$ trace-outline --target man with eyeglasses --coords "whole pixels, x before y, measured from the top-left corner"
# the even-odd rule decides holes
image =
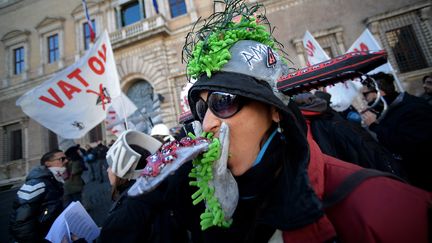
[[[394,77],[390,74],[380,72],[371,76],[376,82],[379,90],[388,107],[378,115],[371,110],[362,113],[362,117],[364,124],[368,126],[369,130],[375,133],[379,142],[401,160],[401,168],[407,179],[411,184],[428,191],[432,191],[432,177],[430,176],[431,164],[426,158],[430,157],[428,151],[432,146],[432,108],[426,101],[407,92],[398,92],[395,87],[394,82]]]
[[[362,91],[361,91],[364,97],[367,102],[368,106],[372,106],[376,101],[378,95],[378,91],[373,87],[368,85],[365,85],[362,87]],[[374,106],[369,109],[369,111],[373,112],[375,114],[379,117],[384,108],[384,106],[381,100],[379,100]]]
[[[423,77],[422,82],[424,90],[424,93],[420,96],[428,102],[428,104],[432,105],[432,75],[427,75]]]
[[[62,150],[56,149],[43,155],[40,161],[40,165],[30,171],[24,183],[18,191],[13,206],[13,211],[10,217],[9,228],[11,234],[17,242],[46,242],[44,238],[56,218],[63,211],[63,183],[67,176],[65,164],[69,161]]]

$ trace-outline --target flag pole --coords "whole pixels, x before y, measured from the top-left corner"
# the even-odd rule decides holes
[[[93,43],[94,43],[95,37],[94,26],[93,28],[92,22],[89,16],[86,0],[82,0],[82,3],[84,12],[90,33],[90,42]]]
[[[124,102],[123,98],[123,94],[122,92],[121,100],[120,100],[122,108],[123,115],[124,119],[124,122],[126,130],[129,130],[128,121],[126,114],[126,111]]]

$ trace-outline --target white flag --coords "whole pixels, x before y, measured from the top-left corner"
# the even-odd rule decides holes
[[[382,50],[378,43],[368,29],[367,27],[365,30],[357,39],[347,51],[347,53],[351,52],[362,51],[377,51]]]
[[[311,34],[309,31],[306,31],[304,36],[303,39],[303,45],[306,51],[307,57],[307,66],[310,66],[330,59],[329,57],[319,44]]]
[[[112,100],[112,106],[108,110],[107,116],[105,120],[106,129],[116,136],[119,136],[122,132],[126,130],[125,125],[124,125],[128,117],[134,113],[137,109],[134,103],[123,93],[121,93],[121,96],[117,97]]]
[[[105,119],[109,107],[113,98],[120,96],[121,93],[118,75],[108,34],[105,30],[93,47],[77,62],[59,73],[49,80],[29,91],[17,100],[16,104],[22,108],[23,112],[42,125],[59,135],[65,138],[75,139],[83,137],[86,133]]]
[[[119,119],[123,120],[125,119],[134,113],[137,109],[136,105],[135,105],[122,91],[121,96],[117,97],[112,100],[112,106],[113,108],[116,112]]]
[[[108,129],[111,133],[117,137],[119,137],[121,133],[124,133],[122,132],[126,131],[125,125],[121,124],[115,126],[110,129]],[[130,129],[133,130],[135,129]]]
[[[366,28],[365,30],[352,45],[348,50],[347,53],[349,52],[362,51],[379,51],[384,49],[382,48],[381,48],[379,44],[369,30]],[[369,75],[380,72],[388,73],[393,75],[395,80],[395,82],[398,88],[401,92],[404,90],[396,74],[395,73],[393,68],[389,62],[385,64],[380,66],[373,70],[368,73]]]
[[[352,101],[357,94],[358,90],[354,88],[359,85],[354,84],[349,80],[342,83],[338,83],[326,87],[325,90],[327,93],[331,94],[331,102],[330,106],[337,111],[342,111],[347,109],[350,105]],[[326,52],[322,48],[309,31],[306,31],[303,40],[303,44],[306,51],[307,57],[307,65],[309,66],[314,65],[318,63],[326,61],[330,59]]]
[[[193,82],[189,82],[184,85],[180,94],[180,108],[181,112],[179,118],[179,122],[182,123],[188,122],[194,119],[189,105],[188,98],[188,92],[189,90],[195,82],[195,80],[191,81]]]

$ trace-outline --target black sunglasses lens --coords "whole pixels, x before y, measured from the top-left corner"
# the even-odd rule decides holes
[[[231,94],[219,92],[214,92],[209,95],[207,102],[212,112],[217,116],[221,118],[228,118],[234,115],[235,114],[239,111],[241,107],[238,96]]]
[[[207,104],[204,100],[200,98],[196,104],[196,113],[198,117],[198,120],[203,121],[207,110]]]

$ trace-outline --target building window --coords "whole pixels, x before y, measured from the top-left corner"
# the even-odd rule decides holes
[[[6,63],[4,73],[6,76],[11,77],[15,75],[20,75],[13,78],[15,79],[17,78],[23,80],[27,79],[28,60],[28,51],[30,46],[29,41],[30,32],[25,30],[13,30],[0,37],[2,43],[4,48],[4,52],[1,56],[3,62]]]
[[[4,141],[7,141],[4,143],[5,153],[5,157],[6,161],[10,161],[22,159],[23,157],[23,148],[22,133],[21,124],[19,123],[13,123],[15,124],[8,125],[4,127],[5,134]]]
[[[56,35],[52,35],[47,38],[48,42],[48,63],[52,63],[58,60],[59,58],[59,47],[58,38],[58,34],[54,34]]]
[[[89,139],[91,143],[98,142],[98,141],[102,141],[103,138],[102,133],[102,126],[103,125],[99,124],[91,130],[89,132]]]
[[[430,71],[427,70],[432,68],[432,45],[430,16],[430,9],[432,5],[431,1],[419,1],[408,6],[388,12],[382,13],[368,18],[364,21],[374,35],[379,36],[379,40],[381,40],[382,46],[388,53],[388,60],[391,64],[401,75],[401,79],[407,83],[407,84],[416,79],[421,80],[421,76]],[[409,89],[415,87],[410,84],[406,86]],[[411,92],[416,93],[413,89]]]
[[[427,63],[411,25],[406,26],[388,31],[385,34],[389,45],[393,53],[398,66],[401,73],[406,72],[412,71],[420,69],[427,67]]]
[[[173,18],[182,15],[186,14],[186,5],[184,0],[169,0],[169,4],[171,16]]]
[[[11,156],[11,160],[15,160],[22,159],[22,130],[20,129],[12,131],[11,130],[10,137],[10,146]]]
[[[58,148],[58,141],[57,134],[56,134],[53,132],[49,130],[48,131],[48,143],[49,151],[53,150]]]
[[[324,35],[316,37],[316,40],[329,57],[332,58],[342,54],[341,49],[340,51],[339,45],[341,41],[339,37],[336,35],[341,35],[342,31],[343,30],[339,28],[336,28],[332,29],[332,32],[327,33]]]
[[[85,50],[89,49],[90,45],[90,39],[91,37],[90,30],[89,26],[87,22],[86,21],[83,25],[83,34],[84,40],[83,38],[84,44],[84,50]],[[93,30],[96,34],[96,29],[95,20],[93,20],[95,19],[91,20],[93,28]]]
[[[25,65],[24,60],[24,47],[20,47],[13,50],[14,56],[14,74],[21,74],[24,70]]]
[[[324,47],[323,49],[325,53],[330,57],[328,58],[334,58],[334,53],[333,55],[332,48],[330,47]]]
[[[144,12],[145,14],[144,7],[142,13],[144,15],[141,15],[140,6],[139,1],[135,1],[121,6],[121,21],[122,27],[135,23],[141,20],[141,16],[145,16]]]

